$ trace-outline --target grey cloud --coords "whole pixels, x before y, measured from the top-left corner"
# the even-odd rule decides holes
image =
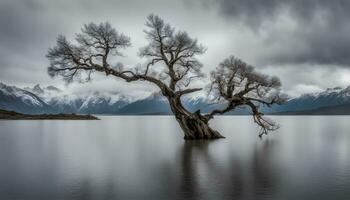
[[[206,7],[213,6],[219,9],[219,12],[222,16],[244,22],[244,24],[249,25],[260,26],[264,21],[275,20],[278,15],[283,14],[283,12],[290,11],[293,18],[297,19],[300,22],[306,23],[312,21],[315,17],[317,18],[318,14],[322,12],[328,15],[327,21],[335,23],[346,21],[346,18],[350,16],[349,10],[350,6],[350,1],[346,0],[293,0],[243,0],[245,1],[237,0],[204,0],[207,2]]]
[[[247,0],[243,1],[237,0],[207,0],[205,4],[207,8],[214,8],[218,9],[218,13],[238,28],[248,28],[255,32],[257,37],[260,37],[261,32],[265,33],[266,37],[262,38],[266,46],[265,51],[260,55],[262,64],[296,64],[305,63],[326,65],[330,64],[343,67],[350,67],[350,57],[349,53],[350,45],[350,39],[349,35],[350,29],[350,1],[346,0],[292,0]],[[288,23],[284,29],[280,27],[275,28],[277,23]],[[284,22],[286,16],[290,21]]]
[[[317,26],[311,29],[313,30],[303,31],[296,31],[286,34],[289,38],[293,38],[299,42],[297,43],[290,43],[290,41],[285,42],[285,48],[281,48],[280,51],[273,55],[270,55],[271,61],[275,64],[295,63],[298,64],[302,63],[319,64],[330,64],[338,66],[350,67],[350,57],[349,53],[350,45],[350,38],[349,36],[350,26],[345,26],[339,27],[335,30],[328,27],[317,27]],[[272,34],[273,39],[274,41],[270,43],[278,43],[281,39],[278,34]],[[282,45],[284,43],[279,43]]]
[[[140,17],[145,18],[146,14],[142,13],[138,14],[140,10],[144,9],[148,6],[143,7],[137,6],[138,1],[127,1],[129,2],[106,0],[102,1],[80,0],[72,1],[68,0],[56,1],[28,0],[4,0],[0,2],[0,67],[2,71],[0,74],[0,79],[9,82],[19,82],[28,83],[32,81],[41,82],[52,82],[46,72],[47,62],[45,55],[49,47],[53,46],[58,35],[63,34],[70,38],[74,37],[74,34],[79,31],[83,24],[93,21],[101,22],[102,21],[110,21],[126,29],[131,27],[131,29],[126,31],[127,33],[134,32],[133,26],[136,24],[129,24],[133,17]],[[140,20],[140,26],[145,22]],[[139,32],[142,32],[142,27]],[[149,3],[155,2],[153,0]]]
[[[232,54],[256,66],[265,72],[280,76],[286,90],[292,90],[296,84],[313,85],[324,88],[332,84],[339,71],[349,74],[348,68],[339,69],[339,66],[350,66],[350,56],[346,55],[350,47],[350,37],[346,34],[350,32],[349,1],[333,0],[296,0],[292,1],[280,0],[184,0],[177,1],[165,0],[66,0],[0,0],[0,80],[6,83],[25,86],[38,83],[46,85],[51,84],[63,87],[63,82],[57,79],[51,79],[47,74],[47,61],[45,57],[47,50],[55,44],[56,37],[60,34],[66,35],[71,40],[85,23],[109,21],[119,32],[123,32],[131,37],[132,47],[123,52],[126,57],[117,59],[129,67],[144,62],[137,56],[138,48],[146,44],[143,32],[146,15],[153,13],[158,14],[177,29],[187,31],[191,36],[196,38],[208,48],[207,53],[200,58],[204,65],[204,71],[209,72],[223,59]],[[76,88],[96,88],[128,92],[129,85],[121,81],[117,82],[113,79],[106,81],[105,77],[96,75],[91,84],[77,84]],[[332,69],[333,74],[326,78],[320,75],[313,77],[301,75],[300,70],[311,64],[315,67],[307,72],[314,75],[321,71],[325,74],[329,74],[327,69]],[[152,87],[148,85],[144,87],[135,86],[135,95],[142,91],[153,91]],[[206,9],[197,2],[205,2]],[[344,86],[349,82],[338,82]]]
[[[283,77],[282,81],[284,86],[283,91],[292,96],[298,96],[304,93],[313,92],[318,92],[323,90],[327,88],[332,88],[340,86],[344,88],[349,86],[350,82],[349,78],[350,70],[349,68],[340,68],[338,69],[334,66],[323,66],[321,67],[318,65],[303,64],[297,65],[293,64],[293,65],[278,66],[268,67],[263,70],[266,73]]]

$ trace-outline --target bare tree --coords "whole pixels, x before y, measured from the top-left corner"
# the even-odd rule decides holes
[[[274,104],[281,104],[285,102],[286,97],[280,93],[281,81],[276,77],[272,77],[256,72],[252,66],[247,64],[239,59],[232,56],[223,61],[216,69],[215,71],[211,72],[211,86],[210,90],[216,100],[223,100],[227,106],[222,109],[215,110],[204,116],[208,119],[212,119],[215,114],[224,114],[238,107],[243,106],[250,108],[255,123],[257,123],[261,128],[259,136],[266,134],[270,131],[277,129],[279,127],[274,122],[267,118],[263,117],[263,113],[259,112],[259,105],[265,105],[269,107]]]
[[[76,44],[69,43],[63,35],[58,37],[56,46],[48,51],[47,58],[51,61],[48,71],[51,76],[61,75],[67,82],[86,77],[88,81],[92,72],[101,72],[123,79],[128,82],[139,81],[147,81],[158,87],[164,97],[168,100],[170,107],[183,131],[185,139],[207,139],[224,138],[221,134],[209,127],[208,121],[218,114],[223,114],[234,109],[239,106],[247,106],[251,108],[254,120],[262,129],[260,136],[270,130],[274,130],[276,126],[272,121],[263,118],[263,114],[258,111],[258,105],[269,105],[282,103],[283,99],[280,95],[280,89],[281,84],[278,78],[259,74],[250,66],[238,59],[231,57],[222,62],[216,70],[211,73],[212,84],[210,92],[220,103],[223,98],[228,106],[221,110],[215,110],[207,114],[201,114],[199,110],[195,112],[191,112],[184,107],[181,102],[181,96],[202,90],[203,89],[190,87],[192,82],[197,78],[204,77],[201,71],[202,65],[195,56],[205,53],[205,48],[185,32],[177,31],[159,17],[152,14],[147,19],[145,34],[149,42],[147,46],[140,49],[139,55],[148,60],[144,66],[127,69],[121,64],[110,65],[110,56],[121,56],[121,50],[130,46],[130,39],[126,36],[117,32],[109,23],[102,23],[98,25],[93,23],[84,26],[81,33],[76,35]]]

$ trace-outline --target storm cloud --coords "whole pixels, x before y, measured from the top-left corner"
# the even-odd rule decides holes
[[[301,64],[305,63],[327,65],[335,65],[343,67],[350,67],[350,57],[349,53],[350,45],[350,1],[346,0],[277,0],[247,0],[243,1],[237,0],[208,0],[201,4],[208,9],[217,9],[219,15],[238,26],[247,27],[256,32],[257,37],[262,37],[265,50],[259,61],[265,64]]]

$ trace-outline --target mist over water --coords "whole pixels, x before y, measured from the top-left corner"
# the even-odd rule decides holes
[[[276,116],[272,117],[282,126],[279,130],[260,140],[257,135],[257,128],[248,116],[225,116],[216,118],[211,125],[228,138],[214,141],[183,141],[180,128],[172,116],[102,116],[100,121],[0,121],[0,199],[164,199],[319,199],[348,199],[350,195],[350,116]]]

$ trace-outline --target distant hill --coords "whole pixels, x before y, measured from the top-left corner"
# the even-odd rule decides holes
[[[168,103],[165,98],[159,95],[155,94],[152,95],[148,97],[148,98],[136,101],[126,105],[115,112],[114,114],[127,115],[143,115],[147,114],[158,115],[164,115],[171,114],[171,110]]]
[[[70,113],[93,114],[131,115],[165,115],[172,114],[171,110],[167,101],[164,97],[159,94],[153,94],[146,98],[140,99],[136,101],[117,93],[111,93],[105,94],[98,92],[94,92],[83,95],[66,94],[61,90],[53,86],[42,87],[36,84],[33,88],[27,87],[23,89],[14,86],[10,86],[0,83],[0,108],[28,114],[53,113]],[[312,114],[317,111],[325,114],[329,113],[334,114],[342,114],[348,112],[341,110],[350,104],[350,86],[346,88],[330,88],[322,92],[316,93],[305,94],[295,98],[291,99],[283,105],[275,105],[271,107],[261,106],[261,111],[267,114],[286,113]],[[212,104],[205,96],[190,98],[183,98],[182,101],[184,107],[193,112],[199,110],[203,113],[207,113],[215,109],[221,108],[225,106],[224,104]],[[244,108],[238,108],[228,113],[230,115],[242,115],[249,114],[251,110]],[[334,107],[334,108],[324,109],[327,107]]]
[[[346,104],[338,105],[334,106],[322,107],[310,110],[292,111],[290,111],[277,113],[274,114],[289,115],[350,115],[350,103],[348,103]]]
[[[67,114],[40,114],[36,115],[19,113],[17,112],[0,109],[0,120],[98,120],[98,118],[94,116],[90,115],[85,115]]]

